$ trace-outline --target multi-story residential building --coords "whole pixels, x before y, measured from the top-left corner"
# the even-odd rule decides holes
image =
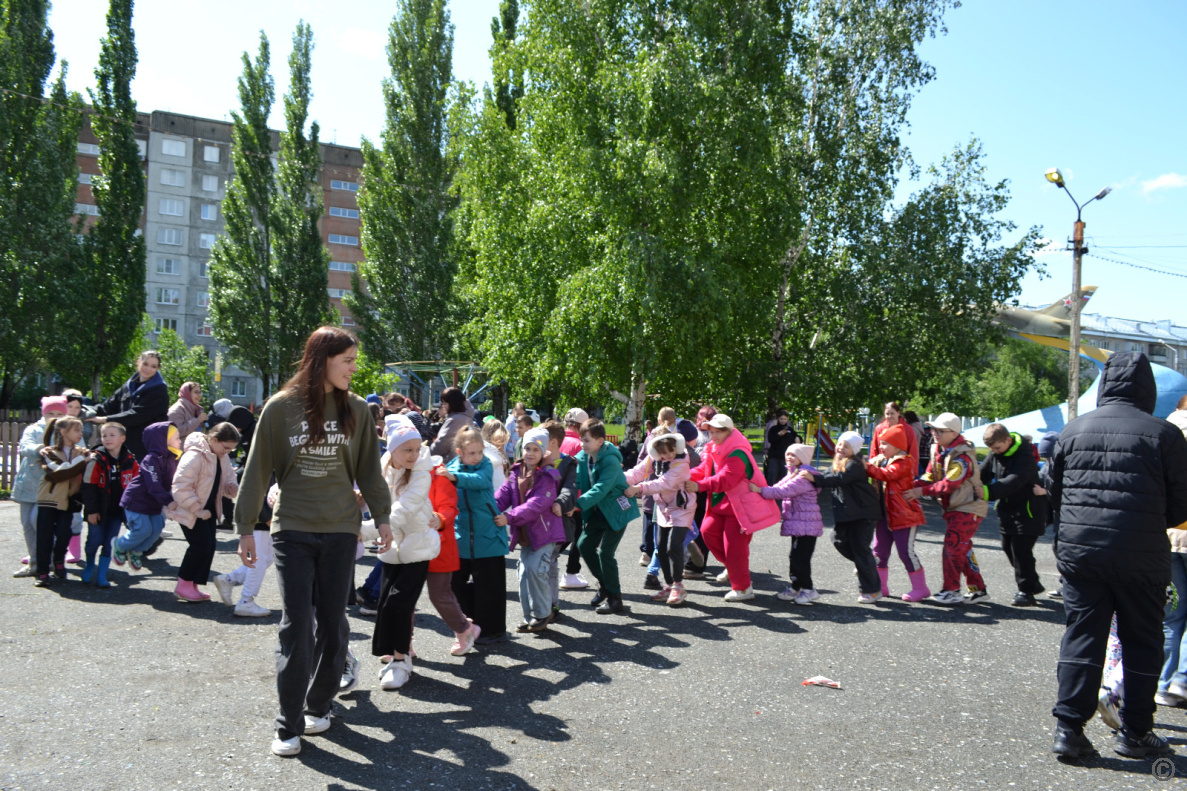
[[[1145,353],[1151,362],[1171,368],[1187,376],[1187,327],[1173,324],[1170,320],[1146,321],[1130,320],[1091,314],[1081,314],[1083,342],[1111,352],[1137,351]]]
[[[139,115],[137,136],[147,168],[147,197],[142,229],[146,240],[146,310],[158,331],[168,328],[177,332],[188,346],[203,345],[212,359],[221,354],[222,389],[234,403],[258,402],[263,394],[262,382],[250,372],[235,367],[214,334],[208,319],[209,293],[209,259],[215,241],[225,228],[220,206],[234,172],[231,161],[232,125],[227,122],[159,111]],[[324,210],[321,232],[331,256],[328,275],[328,294],[345,327],[355,324],[341,299],[352,286],[352,276],[363,259],[358,208],[356,198],[362,161],[360,149],[334,145],[322,145]],[[97,214],[88,183],[97,172],[98,144],[88,126],[80,133],[79,160],[81,175],[77,208],[81,216]],[[273,149],[279,148],[279,132],[272,132]]]

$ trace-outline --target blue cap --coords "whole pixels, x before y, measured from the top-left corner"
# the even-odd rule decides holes
[[[1060,436],[1058,432],[1048,432],[1042,436],[1037,446],[1040,457],[1045,458],[1050,458],[1053,454],[1057,442]]]
[[[365,400],[369,404],[374,404],[382,406],[382,401],[379,395],[372,393],[374,394],[367,395]]]

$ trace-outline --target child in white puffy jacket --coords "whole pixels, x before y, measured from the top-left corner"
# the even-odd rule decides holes
[[[649,495],[655,498],[656,517],[659,528],[657,551],[665,583],[663,588],[650,598],[654,601],[665,602],[671,606],[679,606],[685,601],[686,593],[683,583],[685,537],[692,526],[696,509],[696,496],[685,491],[684,483],[690,479],[691,470],[684,437],[661,426],[653,432],[647,443],[646,452],[638,463],[626,476],[629,488],[624,492],[625,496]],[[656,477],[648,479],[653,470]]]
[[[390,415],[384,420],[388,451],[382,461],[384,473],[392,493],[393,506],[391,515],[392,547],[377,557],[383,564],[377,617],[372,643],[372,653],[386,662],[381,678],[381,688],[388,690],[398,689],[406,683],[412,674],[411,641],[413,616],[416,604],[427,578],[429,562],[440,552],[439,519],[435,514],[429,498],[434,468],[440,465],[442,459],[431,455],[415,425],[405,415]]]

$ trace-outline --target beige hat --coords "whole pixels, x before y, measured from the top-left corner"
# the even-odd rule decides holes
[[[949,430],[959,433],[962,431],[962,424],[960,418],[951,412],[946,412],[941,414],[933,420],[927,422],[925,426]]]
[[[564,423],[583,423],[590,418],[587,412],[579,408],[572,408],[564,415]]]
[[[723,413],[719,413],[708,421],[709,426],[720,429],[731,430],[735,428],[734,422],[733,422],[731,417]]]
[[[800,444],[796,443],[789,446],[787,450],[795,455],[799,460],[801,464],[806,464],[811,463],[815,449],[814,446],[810,446],[805,444]]]

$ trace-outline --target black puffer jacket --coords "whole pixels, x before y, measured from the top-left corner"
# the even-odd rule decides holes
[[[814,484],[817,488],[826,488],[831,489],[833,522],[846,522],[860,520],[878,520],[881,516],[879,497],[874,487],[870,482],[859,458],[850,459],[849,467],[843,472],[825,473],[815,477]]]
[[[101,404],[96,407],[95,414],[106,417],[108,422],[118,422],[126,428],[125,446],[139,459],[143,459],[147,452],[142,439],[144,429],[149,425],[168,421],[169,395],[164,381],[159,372],[142,384],[135,373],[120,388]]]
[[[1097,409],[1070,422],[1062,431],[1045,476],[1052,506],[1058,513],[1057,566],[1063,575],[1107,582],[1165,586],[1171,582],[1171,561],[1167,527],[1187,521],[1187,441],[1175,426],[1152,415],[1156,400],[1155,380],[1148,360],[1142,353],[1119,353],[1107,360],[1099,387]]]
[[[980,465],[980,478],[986,489],[986,500],[995,501],[1000,524],[1000,532],[1005,535],[1041,536],[1046,530],[1048,507],[1046,498],[1033,493],[1034,486],[1040,482],[1038,467],[1032,443],[1017,434],[1011,434],[1011,448],[1003,455],[991,453]]]

